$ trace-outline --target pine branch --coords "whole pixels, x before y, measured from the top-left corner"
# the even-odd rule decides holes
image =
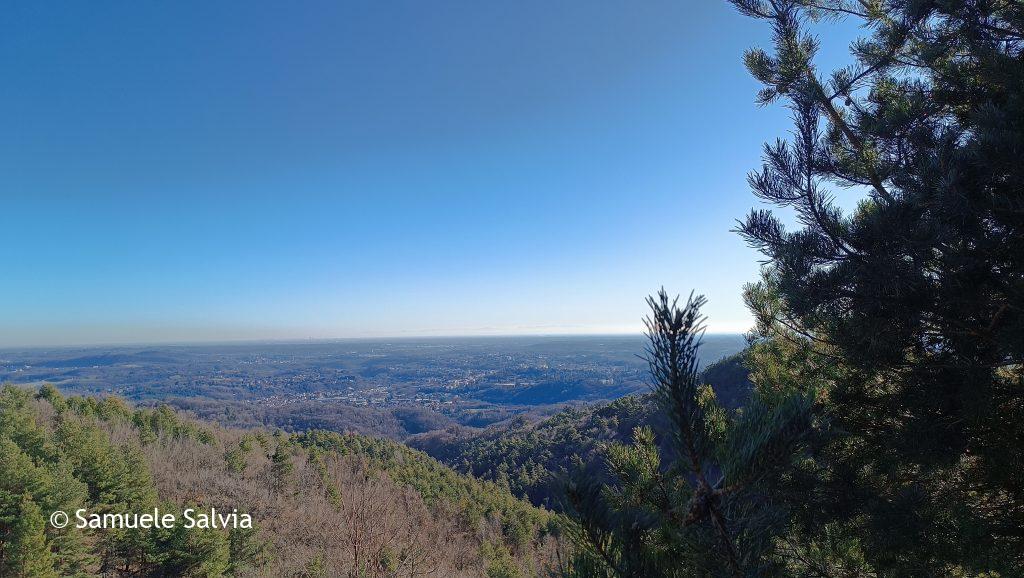
[[[699,349],[704,330],[704,319],[699,310],[706,302],[704,296],[691,293],[682,309],[678,305],[678,297],[670,300],[665,290],[661,289],[658,294],[647,299],[652,312],[645,320],[649,344],[646,350],[646,359],[655,382],[655,391],[659,401],[674,423],[677,443],[688,461],[690,469],[697,483],[683,526],[691,525],[709,517],[726,553],[726,560],[734,576],[739,577],[743,575],[734,542],[717,503],[719,496],[706,479],[705,464],[709,443],[704,412],[697,398]]]

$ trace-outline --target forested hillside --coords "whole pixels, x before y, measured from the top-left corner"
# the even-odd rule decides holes
[[[118,398],[63,397],[51,386],[36,392],[7,386],[0,393],[0,576],[16,578],[59,576],[524,576],[540,574],[550,563],[555,546],[553,515],[513,498],[501,487],[457,475],[428,456],[390,441],[318,431],[292,435],[262,430],[228,430],[184,418],[168,408],[134,409]],[[251,514],[253,528],[209,529],[99,529],[55,528],[46,521],[52,511],[85,508],[91,513],[149,512],[155,507],[180,517],[185,507]]]
[[[600,454],[609,443],[632,443],[634,429],[651,424],[658,430],[664,430],[667,420],[650,393],[624,397],[609,403],[581,408],[571,408],[534,423],[520,418],[510,425],[494,427],[481,432],[457,428],[415,436],[407,441],[409,445],[422,450],[459,471],[492,481],[509,488],[513,494],[552,509],[561,509],[566,473],[581,468],[594,480],[604,480],[606,476]],[[726,408],[735,409],[748,397],[751,386],[744,363],[745,352],[721,359],[702,372],[702,381],[712,387],[720,403]]]

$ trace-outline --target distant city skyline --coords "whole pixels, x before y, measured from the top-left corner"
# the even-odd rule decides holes
[[[640,333],[646,297],[663,286],[670,292],[706,294],[709,332],[740,333],[753,324],[740,295],[744,283],[757,281],[760,256],[730,230],[758,202],[748,190],[745,174],[759,166],[763,142],[788,134],[788,110],[754,105],[757,84],[742,67],[743,50],[768,43],[769,27],[739,15],[725,2],[656,2],[393,3],[154,3],[14,4],[0,23],[0,64],[7,75],[0,97],[0,166],[5,221],[0,229],[0,347],[372,337]],[[845,39],[856,31],[836,25],[823,52],[824,61],[845,61]]]

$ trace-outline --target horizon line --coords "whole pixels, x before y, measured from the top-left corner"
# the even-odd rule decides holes
[[[0,346],[0,351],[55,349],[70,349],[150,347],[180,347],[212,345],[303,344],[325,343],[349,341],[378,341],[401,340],[486,339],[519,338],[548,338],[571,337],[581,338],[606,337],[645,337],[644,332],[614,332],[572,333],[549,333],[465,334],[360,336],[342,337],[272,338],[248,338],[230,339],[149,341],[47,344],[7,345]],[[704,336],[743,336],[747,332],[705,331]]]

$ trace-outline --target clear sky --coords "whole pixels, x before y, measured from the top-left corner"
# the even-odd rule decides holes
[[[756,83],[741,66],[743,49],[769,41],[767,26],[737,15],[724,0],[445,2],[302,1],[26,2],[6,3],[0,25],[0,264],[0,346],[245,339],[282,339],[368,336],[639,331],[645,296],[663,285],[672,292],[704,292],[711,331],[734,332],[749,327],[740,287],[756,278],[759,256],[729,230],[756,202],[745,184],[746,173],[760,164],[761,142],[787,134],[787,110],[755,106]]]

